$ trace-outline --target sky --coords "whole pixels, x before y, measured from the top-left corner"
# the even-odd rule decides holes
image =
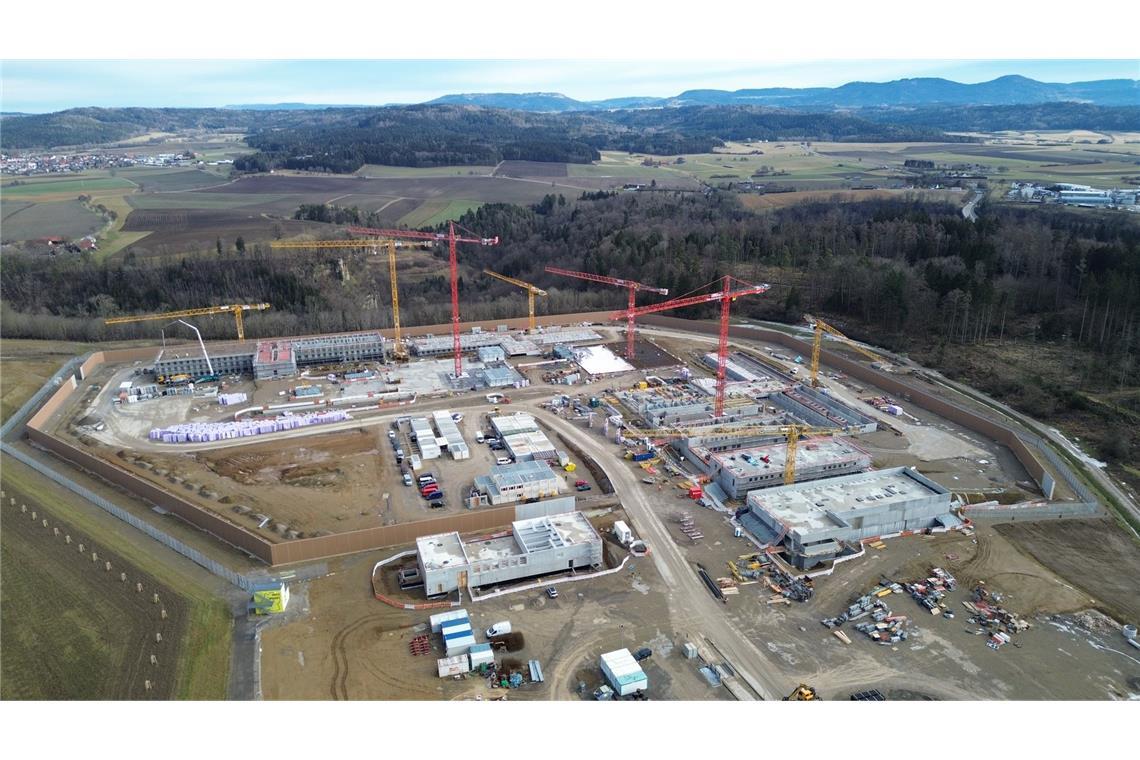
[[[1115,78],[1140,79],[1139,60],[828,60],[771,62],[740,61],[466,60],[213,60],[4,60],[0,65],[0,110],[7,112],[48,112],[83,106],[122,107],[220,107],[226,105],[291,102],[374,105],[423,102],[446,94],[484,92],[557,92],[582,101],[628,96],[672,96],[688,89],[704,88],[733,90],[742,88],[836,86],[852,81],[885,81],[909,77],[941,77],[970,84],[1016,73],[1045,82],[1068,82]]]

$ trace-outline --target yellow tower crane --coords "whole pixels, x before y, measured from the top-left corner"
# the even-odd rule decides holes
[[[238,304],[215,306],[145,315],[117,317],[105,319],[107,325],[166,319],[175,319],[198,316],[222,314],[228,313],[234,316],[237,332],[238,341],[245,341],[243,317],[246,311],[263,311],[271,308],[271,304],[265,303],[257,304]]]
[[[792,485],[795,481],[795,469],[796,455],[799,439],[806,436],[837,435],[850,432],[850,428],[822,428],[801,424],[787,424],[785,425],[747,426],[690,427],[677,427],[645,430],[628,427],[624,437],[655,439],[689,437],[722,437],[726,438],[773,435],[786,436],[786,449],[784,471],[784,485]]]
[[[886,360],[869,350],[861,346],[830,325],[810,315],[804,315],[804,319],[814,328],[814,335],[810,371],[811,385],[819,388],[818,373],[820,352],[823,333],[825,332],[839,339],[852,348],[875,362],[886,363]]]
[[[390,240],[344,240],[322,241],[288,241],[271,243],[269,247],[277,249],[296,249],[301,248],[322,249],[367,248],[376,254],[378,245],[384,245],[387,249],[391,291],[394,339],[393,357],[398,361],[409,361],[409,355],[402,341],[400,321],[396,264],[396,241]]]
[[[535,307],[535,295],[547,296],[547,292],[529,283],[513,278],[485,269],[483,273],[495,278],[523,289],[527,291],[528,301],[529,331],[533,332],[536,328]]]

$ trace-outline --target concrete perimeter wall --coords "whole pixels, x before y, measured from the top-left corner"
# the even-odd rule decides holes
[[[240,550],[272,566],[304,562],[408,543],[420,536],[455,531],[463,533],[501,528],[523,517],[573,509],[573,497],[526,505],[510,505],[497,508],[473,510],[456,515],[277,543],[269,540],[137,475],[111,461],[90,453],[47,431],[47,422],[66,402],[79,387],[74,376],[68,376],[26,423],[25,432],[30,441],[76,466],[176,515],[183,520]],[[86,378],[104,362],[119,363],[151,360],[154,355],[154,348],[94,352],[75,369]]]

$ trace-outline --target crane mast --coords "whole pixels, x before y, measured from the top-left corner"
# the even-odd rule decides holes
[[[452,326],[454,361],[454,376],[457,380],[463,376],[460,334],[460,320],[458,298],[457,243],[473,243],[485,246],[499,245],[499,238],[467,237],[456,236],[456,223],[448,222],[448,233],[430,233],[412,230],[398,230],[361,227],[349,227],[347,231],[356,234],[397,239],[444,241],[448,243],[451,286]]]
[[[535,305],[535,295],[547,296],[547,292],[537,287],[532,284],[485,269],[483,273],[507,283],[523,289],[527,292],[528,300],[528,317],[529,331],[533,332],[536,328]]]
[[[726,373],[728,346],[729,311],[730,303],[740,296],[762,294],[771,289],[768,284],[753,285],[734,278],[726,274],[722,279],[722,290],[715,292],[678,298],[657,304],[639,307],[623,312],[617,312],[611,317],[615,319],[627,318],[694,305],[719,301],[721,305],[716,390],[714,412],[716,417],[723,417],[725,404]],[[737,290],[732,290],[732,284],[734,280],[745,286]]]
[[[548,266],[544,269],[548,273],[572,277],[579,279],[622,287],[628,289],[628,303],[626,321],[627,325],[626,334],[627,338],[626,357],[630,361],[634,360],[635,346],[635,323],[634,314],[636,293],[640,291],[646,291],[668,296],[668,289],[651,286],[635,281],[584,272],[563,269],[558,267]]]

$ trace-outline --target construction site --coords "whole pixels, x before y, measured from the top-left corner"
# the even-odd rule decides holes
[[[393,329],[245,341],[242,321],[267,305],[243,304],[118,319],[163,322],[162,346],[99,352],[76,362],[73,374],[46,389],[24,429],[30,445],[153,506],[137,518],[159,532],[172,520],[212,538],[210,561],[271,584],[277,605],[264,606],[264,688],[266,698],[399,698],[720,699],[840,698],[872,688],[891,698],[1108,698],[1140,691],[1131,666],[1093,646],[1072,659],[1091,678],[1074,693],[1060,669],[1026,679],[1034,654],[1127,634],[1126,621],[1101,614],[1087,592],[1044,594],[1059,582],[1049,569],[1005,547],[999,527],[1014,522],[1096,520],[1107,514],[1070,468],[1036,439],[904,359],[884,357],[809,314],[797,330],[732,323],[731,303],[764,295],[770,287],[724,277],[699,294],[637,306],[638,293],[669,294],[661,287],[550,267],[547,273],[623,288],[629,305],[622,311],[537,317],[537,286],[487,271],[527,292],[527,317],[491,323],[462,323],[454,284],[456,244],[494,245],[498,240],[467,236],[453,226],[447,235],[353,228],[353,232],[388,249],[392,268]],[[453,321],[447,325],[400,328],[392,236],[448,244],[453,278]],[[238,342],[206,343],[189,320],[214,313],[235,318]],[[657,315],[702,302],[720,307],[719,325]],[[1114,590],[1110,609],[1127,616],[1136,606]],[[904,612],[895,594],[910,593],[921,609]],[[374,623],[377,636],[357,635],[361,619]],[[969,633],[953,621],[955,612],[971,620]]]

